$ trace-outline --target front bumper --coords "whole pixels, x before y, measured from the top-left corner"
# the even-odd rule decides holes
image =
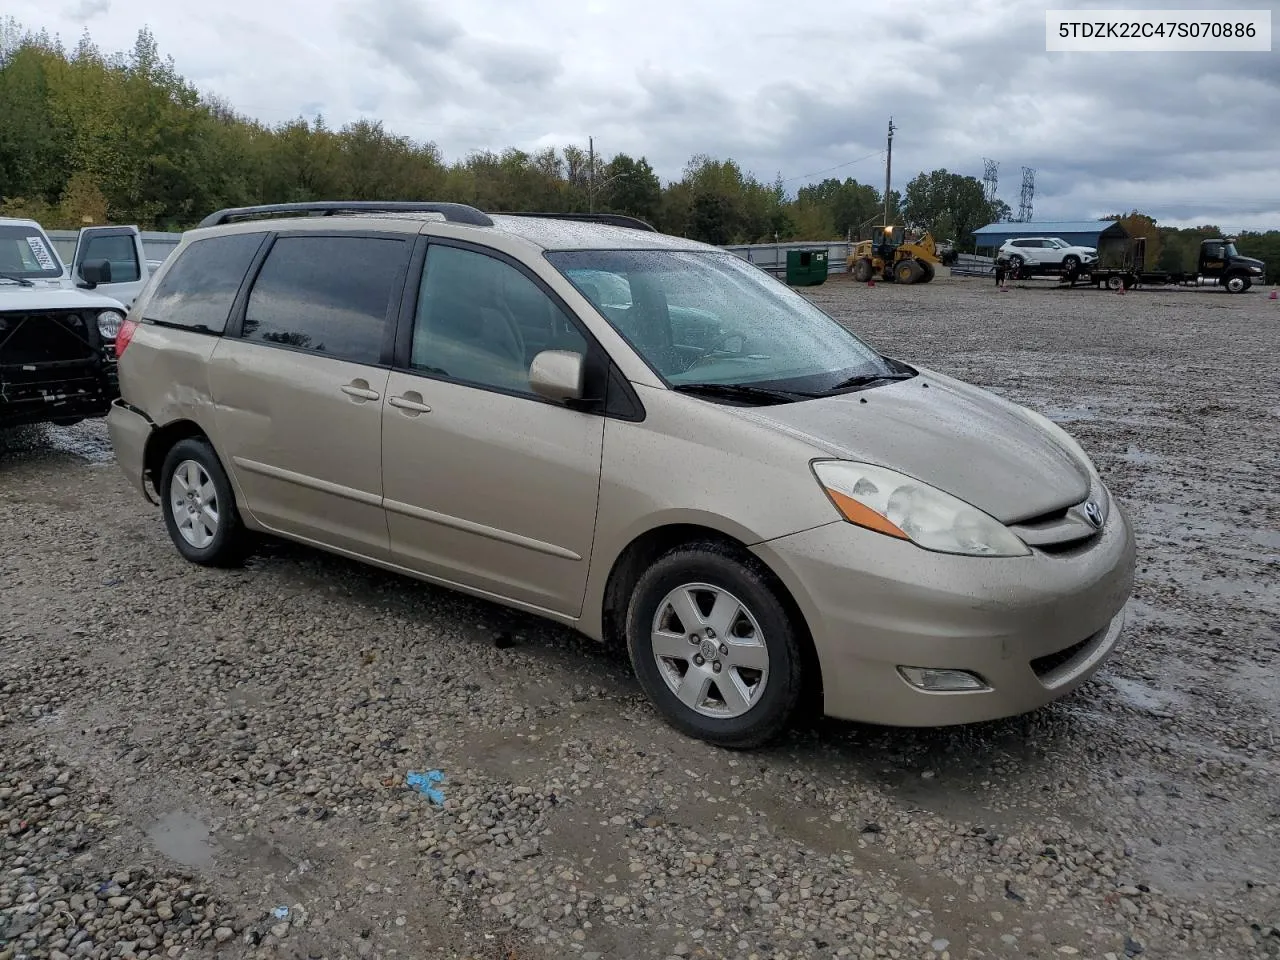
[[[840,521],[754,546],[753,551],[781,577],[801,608],[812,634],[821,666],[825,714],[839,718],[897,726],[940,726],[994,719],[1029,712],[1068,693],[1090,678],[1120,641],[1124,608],[1133,586],[1135,547],[1131,526],[1124,509],[1113,500],[1105,527],[1083,546],[1054,554],[1035,549],[1030,557],[976,558],[939,554]],[[961,670],[979,675],[989,688],[981,691],[932,692],[910,685],[898,671],[898,666]]]

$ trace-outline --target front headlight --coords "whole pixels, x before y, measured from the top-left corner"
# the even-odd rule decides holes
[[[105,339],[114,340],[125,318],[121,312],[114,310],[105,310],[97,313],[96,322],[100,335]]]
[[[1030,549],[1000,522],[969,504],[918,480],[879,466],[848,461],[816,461],[813,466],[816,477],[839,512],[848,522],[940,552],[973,556],[1009,557],[1030,555]]]

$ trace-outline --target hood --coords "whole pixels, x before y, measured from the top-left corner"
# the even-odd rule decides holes
[[[29,287],[0,281],[0,311],[97,310],[112,309],[126,312],[124,305],[118,300],[81,288],[45,285],[40,281],[35,281],[36,285]]]
[[[867,390],[779,406],[743,408],[741,412],[838,457],[887,467],[928,483],[975,506],[1004,523],[1016,523],[1076,504],[1087,498],[1090,482],[1087,466],[1011,402],[971,385],[922,369],[919,376]]]
[[[1265,263],[1258,259],[1251,257],[1241,256],[1231,257],[1231,264],[1252,267],[1256,267],[1260,269],[1265,269]]]

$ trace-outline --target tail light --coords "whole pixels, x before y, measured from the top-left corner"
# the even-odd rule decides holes
[[[130,342],[133,335],[138,325],[136,321],[130,319],[126,319],[119,329],[115,339],[115,355],[118,360],[122,356]]]

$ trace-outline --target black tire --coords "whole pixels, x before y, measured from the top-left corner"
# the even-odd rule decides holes
[[[626,636],[629,655],[641,687],[666,721],[684,734],[725,748],[750,749],[767,743],[779,736],[795,718],[804,679],[804,664],[800,644],[800,631],[767,570],[754,558],[716,542],[699,542],[676,547],[650,566],[636,584],[626,615]],[[737,716],[707,716],[682,702],[668,684],[663,672],[677,670],[676,664],[661,668],[654,653],[652,627],[668,594],[683,585],[703,584],[726,592],[738,599],[758,626],[767,655],[767,675],[755,701]],[[729,673],[710,674],[712,685]],[[691,658],[683,675],[697,668]],[[717,685],[715,689],[717,698],[725,699]],[[689,650],[695,654],[701,649],[690,645]],[[690,627],[680,622],[686,636]]]
[[[870,281],[873,273],[873,267],[869,260],[862,258],[855,262],[852,269],[853,277],[856,282],[865,283]]]
[[[1124,284],[1124,279],[1119,275],[1109,275],[1106,280],[1106,286],[1112,290],[1119,290]]]
[[[1067,255],[1062,262],[1062,269],[1066,272],[1073,272],[1079,269],[1081,262],[1077,256],[1073,255]]]
[[[922,283],[929,283],[935,278],[936,272],[934,266],[927,261],[918,261],[922,271],[922,275],[920,281]]]
[[[919,263],[915,259],[902,260],[894,266],[894,278],[896,282],[906,285],[919,283],[923,275],[923,271]]]
[[[190,437],[178,441],[166,454],[162,464],[157,492],[168,531],[178,551],[190,562],[210,567],[232,567],[241,565],[248,553],[249,537],[241,519],[230,482],[211,444],[202,437]],[[216,527],[207,543],[194,543],[181,532],[174,502],[174,476],[179,466],[194,463],[204,472],[213,488],[215,497]]]
[[[1233,274],[1225,278],[1222,283],[1229,294],[1242,293],[1248,290],[1251,285],[1251,279],[1240,274]]]

